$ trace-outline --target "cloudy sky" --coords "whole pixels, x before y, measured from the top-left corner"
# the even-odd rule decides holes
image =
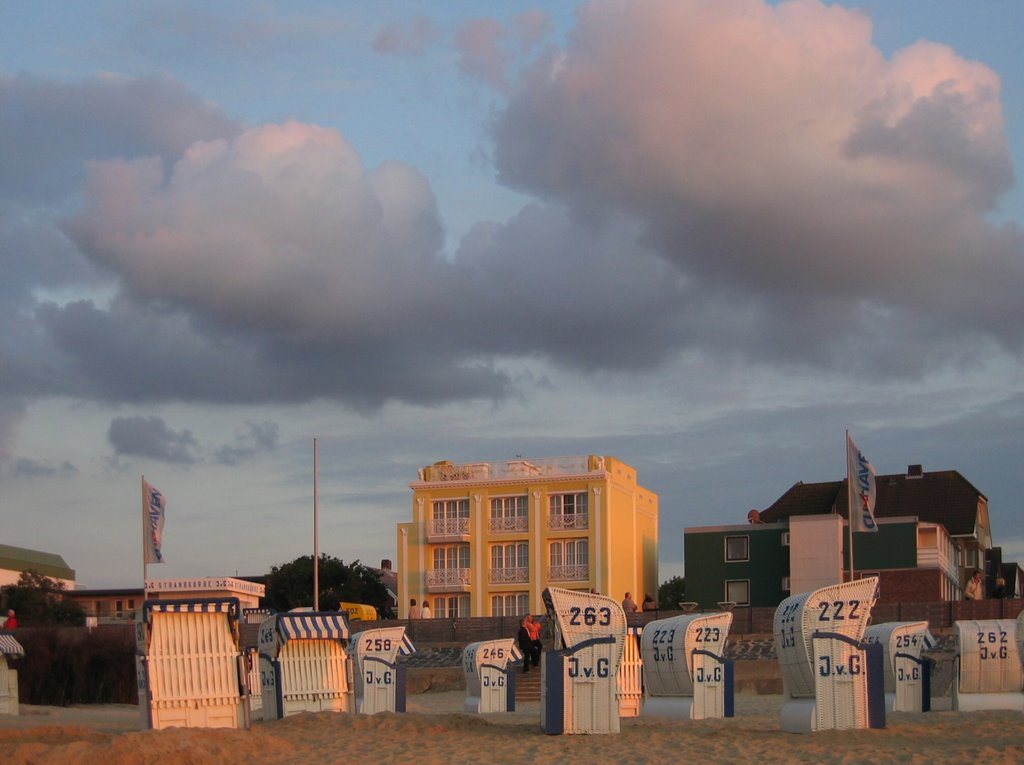
[[[865,0],[856,7],[805,0],[595,0],[586,3],[464,2],[15,2],[5,4],[0,44],[0,513],[3,543],[60,553],[88,587],[138,586],[142,576],[140,475],[169,496],[163,565],[149,576],[257,574],[312,550],[313,437],[320,439],[320,550],[348,561],[395,558],[395,524],[409,518],[416,469],[431,463],[610,453],[638,467],[641,482],[661,496],[661,579],[683,572],[683,528],[744,521],[749,508],[766,508],[793,483],[842,479],[847,428],[882,474],[901,472],[911,463],[960,471],[989,498],[995,538],[1009,556],[1024,559],[1020,471],[1024,417],[1024,192],[1019,179],[1024,153],[1024,16],[1015,0]]]

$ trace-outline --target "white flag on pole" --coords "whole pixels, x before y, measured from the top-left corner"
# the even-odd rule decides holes
[[[166,498],[162,493],[143,479],[143,521],[145,533],[144,554],[144,560],[145,564],[165,562],[162,555],[162,536],[165,516]]]
[[[848,480],[849,492],[848,497],[851,528],[853,532],[878,532],[874,516],[876,493],[875,469],[856,445],[851,436],[847,432]]]

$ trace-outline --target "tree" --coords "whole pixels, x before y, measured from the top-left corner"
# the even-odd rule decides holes
[[[378,573],[357,561],[347,565],[340,559],[321,553],[318,566],[319,606],[321,610],[328,611],[339,610],[341,601],[373,605],[381,618],[392,618],[388,604],[388,592]],[[266,580],[266,593],[264,601],[267,606],[279,611],[285,611],[298,607],[313,607],[313,556],[307,555],[272,568]]]
[[[17,584],[6,585],[2,588],[5,614],[7,609],[14,609],[22,626],[59,625],[83,625],[85,621],[85,612],[80,605],[65,597],[66,588],[64,583],[31,571],[26,571],[21,573]]]
[[[675,576],[661,584],[658,591],[658,601],[659,609],[664,610],[679,610],[679,603],[685,600],[685,577]]]

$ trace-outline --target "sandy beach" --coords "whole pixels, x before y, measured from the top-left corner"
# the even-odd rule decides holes
[[[737,695],[736,718],[705,721],[656,721],[643,718],[623,719],[619,735],[549,736],[540,731],[538,702],[524,704],[513,714],[480,716],[463,713],[463,691],[411,696],[407,715],[384,714],[370,717],[328,713],[299,715],[278,721],[256,721],[250,730],[172,729],[161,731],[139,731],[138,709],[127,705],[64,708],[23,706],[21,716],[0,716],[0,753],[5,763],[51,765],[136,765],[146,763],[185,765],[281,765],[307,762],[325,765],[367,761],[440,765],[524,763],[673,763],[696,757],[703,763],[820,763],[835,765],[899,761],[911,765],[961,765],[968,762],[1004,765],[1024,763],[1024,714],[1008,712],[889,714],[885,730],[834,731],[805,735],[786,734],[779,729],[780,696]]]

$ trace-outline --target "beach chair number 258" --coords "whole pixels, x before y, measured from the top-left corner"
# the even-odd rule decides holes
[[[392,647],[392,643],[391,639],[385,638],[368,638],[364,644],[364,651],[369,652],[385,652],[390,651]]]
[[[600,626],[606,626],[610,625],[611,619],[611,610],[607,607],[599,607],[601,608],[589,607],[584,608],[576,607],[569,608],[570,618],[569,623],[574,626],[584,625],[589,626],[599,625]]]
[[[365,672],[365,683],[368,685],[380,685],[389,686],[393,684],[393,676],[391,671],[386,671],[380,674],[375,673],[372,669]]]

